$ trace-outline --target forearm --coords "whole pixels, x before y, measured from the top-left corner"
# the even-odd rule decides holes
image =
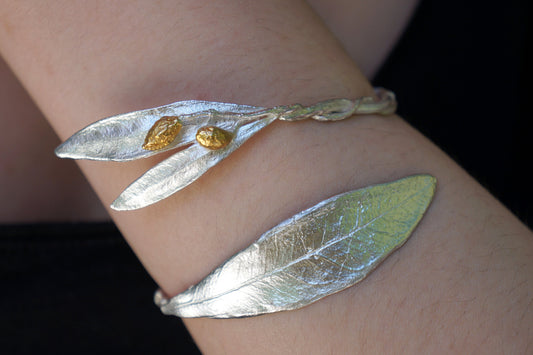
[[[363,283],[300,310],[246,319],[220,321],[200,319],[186,321],[203,351],[274,352],[290,348],[319,352],[358,349],[370,350],[451,346],[475,348],[482,344],[493,350],[497,344],[526,344],[531,316],[527,309],[532,247],[529,232],[441,152],[399,119],[367,116],[336,123],[277,123],[249,141],[238,151],[186,189],[157,204],[135,212],[111,212],[114,219],[149,272],[169,295],[180,292],[199,280],[229,256],[249,244],[263,232],[298,211],[340,192],[422,172],[436,176],[439,183],[436,199],[412,239]],[[63,139],[98,118],[184,99],[199,99],[267,106],[295,103],[309,104],[331,97],[358,97],[370,93],[370,85],[302,1],[218,2],[195,7],[196,1],[129,4],[119,8],[104,2],[101,6],[47,4],[39,10],[16,1],[17,11],[5,9],[0,35],[0,49]],[[83,162],[79,163],[105,204],[109,204],[127,184],[156,163],[156,158],[122,164]],[[520,333],[519,339],[512,339],[516,331]]]

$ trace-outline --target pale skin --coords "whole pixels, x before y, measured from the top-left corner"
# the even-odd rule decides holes
[[[169,296],[178,293],[197,281],[232,254],[246,246],[266,230],[295,213],[336,193],[395,179],[415,173],[430,173],[439,179],[434,203],[408,243],[360,284],[300,310],[244,319],[224,320],[194,319],[184,321],[204,353],[381,353],[385,352],[418,353],[526,353],[531,350],[533,313],[531,307],[533,260],[533,241],[531,232],[443,153],[398,117],[365,116],[331,124],[309,122],[273,124],[188,188],[166,200],[137,212],[109,212],[150,274]],[[204,3],[185,0],[120,4],[116,2],[54,2],[47,4],[7,0],[0,8],[0,51],[62,140],[98,118],[184,99],[202,99],[266,106],[296,103],[309,104],[332,97],[356,97],[371,94],[371,87],[353,60],[304,1],[221,1]],[[80,166],[106,207],[126,185],[162,158],[125,163],[80,162]],[[363,55],[365,49],[347,45],[340,29],[331,28],[354,58],[362,63],[365,74],[372,75],[385,53],[372,52],[373,59]],[[384,31],[390,46],[402,25],[397,25],[396,30]],[[94,220],[104,215],[93,209]],[[312,2],[318,11],[324,3]],[[327,11],[321,14],[328,23]]]

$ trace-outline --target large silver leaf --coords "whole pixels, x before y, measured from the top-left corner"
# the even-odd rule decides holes
[[[55,152],[58,157],[64,158],[97,160],[126,161],[150,156],[191,143],[195,140],[195,134],[200,126],[213,125],[226,130],[232,131],[238,123],[257,118],[252,116],[248,118],[249,114],[263,109],[261,107],[205,101],[189,100],[191,101],[182,101],[159,107],[122,114],[97,121],[76,133],[57,148]],[[146,150],[142,148],[146,135],[155,122],[164,116],[180,116],[183,127],[173,143],[162,149],[155,151]]]
[[[195,286],[169,300],[164,298],[158,291],[155,300],[165,314],[172,314],[182,317],[201,317],[224,318],[250,316],[300,308],[361,281],[389,255],[405,242],[422,217],[432,199],[437,180],[429,175],[416,175],[390,183],[366,188],[338,195],[322,202],[298,214],[265,233],[254,243],[228,260]]]
[[[277,116],[271,116],[240,127],[236,129],[234,138],[228,146],[219,150],[210,150],[197,144],[175,154],[148,171],[124,190],[118,198],[112,203],[111,207],[116,210],[131,210],[144,207],[159,201],[186,187],[197,179],[209,169],[224,159],[251,137],[260,130],[275,120]]]

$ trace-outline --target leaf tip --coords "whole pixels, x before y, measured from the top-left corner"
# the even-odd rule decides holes
[[[416,184],[417,188],[422,194],[425,207],[424,206],[424,211],[428,209],[433,199],[437,185],[437,178],[429,174],[420,174],[405,178],[410,179]]]
[[[69,138],[64,142],[57,147],[54,151],[55,155],[60,158],[66,158],[77,159],[80,155],[77,149],[75,148],[77,148],[76,144],[73,144],[71,139]]]
[[[435,191],[437,184],[437,178],[429,174],[421,174],[416,177],[418,177],[426,184],[427,184],[429,189],[433,192]]]
[[[65,145],[64,143],[60,145],[54,150],[55,155],[60,158],[69,158],[67,149],[65,149]]]
[[[105,160],[100,157],[96,154],[92,154],[89,150],[86,149],[86,145],[79,141],[77,134],[75,134],[57,147],[54,151],[55,155],[60,158],[76,159],[95,160]]]
[[[435,186],[437,181],[437,180],[434,176],[424,173],[426,174],[420,174],[405,178],[407,179],[411,178],[412,179],[417,179],[428,184],[429,185]]]
[[[135,201],[124,196],[124,193],[120,195],[111,203],[110,208],[116,211],[126,211],[138,209],[144,206],[139,206]]]

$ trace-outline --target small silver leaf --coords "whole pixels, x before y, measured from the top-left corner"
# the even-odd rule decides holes
[[[201,126],[214,125],[227,130],[233,130],[238,123],[243,121],[243,114],[249,114],[263,109],[259,107],[215,102],[191,100],[189,101],[182,101],[159,107],[122,114],[104,119],[96,122],[77,132],[57,148],[55,152],[58,157],[64,158],[115,161],[127,161],[147,157],[194,142],[196,132]],[[146,150],[142,148],[146,135],[155,122],[164,116],[179,116],[183,123],[183,127],[173,143],[162,149],[155,151]],[[212,115],[214,111],[226,113],[224,115]]]
[[[432,199],[436,185],[436,179],[429,175],[416,175],[390,183],[369,187],[335,196],[299,213],[265,233],[252,245],[230,258],[198,284],[169,300],[164,298],[160,292],[156,296],[155,300],[165,314],[172,314],[182,317],[201,317],[224,318],[251,316],[301,308],[324,297],[353,285],[363,279],[396,249],[403,245],[422,217]]]
[[[243,144],[247,140],[260,130],[275,120],[277,116],[271,116],[237,128],[234,139],[225,148],[218,150],[210,150],[197,144],[175,154],[157,165],[148,171],[124,190],[118,198],[112,203],[111,208],[118,210],[132,210],[141,208],[157,202],[184,188],[196,180],[208,170],[224,159]]]

